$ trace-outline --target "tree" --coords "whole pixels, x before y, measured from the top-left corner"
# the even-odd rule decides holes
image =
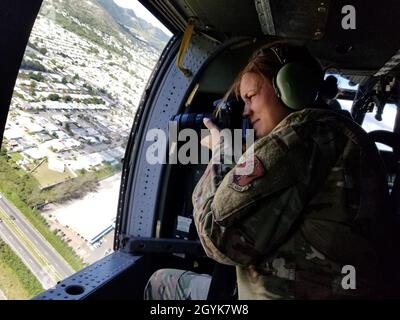
[[[70,123],[66,122],[68,123],[65,123],[65,128],[68,133],[72,135],[73,135],[73,134],[70,127]]]
[[[35,81],[31,81],[30,91],[30,95],[33,97],[36,96],[36,87],[37,85]]]
[[[73,98],[69,95],[63,97],[64,102],[67,102],[65,103],[73,101]]]
[[[98,49],[94,47],[90,47],[89,52],[89,53],[93,53],[97,55],[98,53],[99,55],[99,50]]]
[[[26,60],[24,59],[21,64],[21,69],[24,69],[37,71],[46,72],[47,70],[40,62],[33,60]]]
[[[90,84],[86,83],[84,83],[83,86],[84,87],[88,90],[89,93],[93,93],[93,88]]]
[[[53,94],[50,94],[48,95],[48,99],[52,101],[58,101],[60,100],[60,96],[57,94],[51,93]]]
[[[0,152],[0,156],[4,156],[7,155],[7,149],[3,146],[1,146]]]
[[[39,52],[44,55],[47,53],[47,49],[45,48],[41,48],[40,47]]]
[[[33,80],[36,80],[38,82],[42,82],[46,79],[45,78],[41,73],[34,74],[36,73],[30,72],[29,74],[29,78]]]
[[[97,188],[97,179],[94,174],[83,169],[81,169],[82,176],[75,178],[53,187],[51,191],[51,195],[52,201],[61,202],[76,198],[81,198],[89,192],[95,191]]]

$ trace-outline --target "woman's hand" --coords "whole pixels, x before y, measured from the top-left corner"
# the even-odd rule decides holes
[[[220,131],[218,127],[208,118],[204,118],[203,121],[205,126],[209,129],[211,134],[203,138],[200,142],[200,144],[212,150],[215,146],[217,144],[220,142]]]

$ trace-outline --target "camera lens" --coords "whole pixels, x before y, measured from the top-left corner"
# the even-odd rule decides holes
[[[189,128],[199,131],[203,128],[204,129],[205,127],[203,123],[203,119],[206,117],[210,119],[212,115],[208,113],[182,113],[184,114],[179,114],[173,117],[172,117],[171,121],[173,121],[177,123],[177,128],[178,132],[184,129]]]

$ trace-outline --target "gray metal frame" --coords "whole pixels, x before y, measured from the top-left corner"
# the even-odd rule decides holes
[[[154,94],[154,99],[149,108],[145,108],[149,121],[145,125],[142,136],[138,138],[136,142],[140,147],[137,155],[130,155],[136,159],[131,177],[132,181],[132,188],[128,191],[131,195],[128,208],[129,216],[127,222],[126,234],[130,236],[141,237],[151,237],[154,229],[155,216],[159,199],[159,186],[161,185],[162,171],[162,165],[159,164],[155,165],[149,164],[146,160],[146,152],[149,146],[155,142],[146,142],[146,134],[150,129],[157,128],[162,130],[167,133],[169,119],[179,112],[188,90],[192,87],[194,76],[186,77],[175,65],[171,63],[161,82],[162,83]],[[184,58],[184,66],[190,69],[192,75],[196,75],[206,59],[211,56],[217,47],[217,43],[205,37],[198,35],[194,35]]]
[[[83,299],[113,279],[133,265],[140,257],[118,251],[87,267],[62,281],[52,288],[36,296],[33,300],[79,300]]]

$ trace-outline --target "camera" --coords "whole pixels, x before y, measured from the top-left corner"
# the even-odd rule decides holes
[[[178,132],[184,129],[189,128],[200,132],[201,130],[206,128],[203,122],[203,118],[208,118],[221,129],[231,129],[229,130],[240,129],[245,130],[250,128],[250,124],[248,120],[243,118],[244,104],[243,100],[239,99],[234,95],[230,95],[225,99],[221,99],[214,101],[213,105],[215,109],[212,113],[184,113],[173,116],[170,120],[177,123]]]

